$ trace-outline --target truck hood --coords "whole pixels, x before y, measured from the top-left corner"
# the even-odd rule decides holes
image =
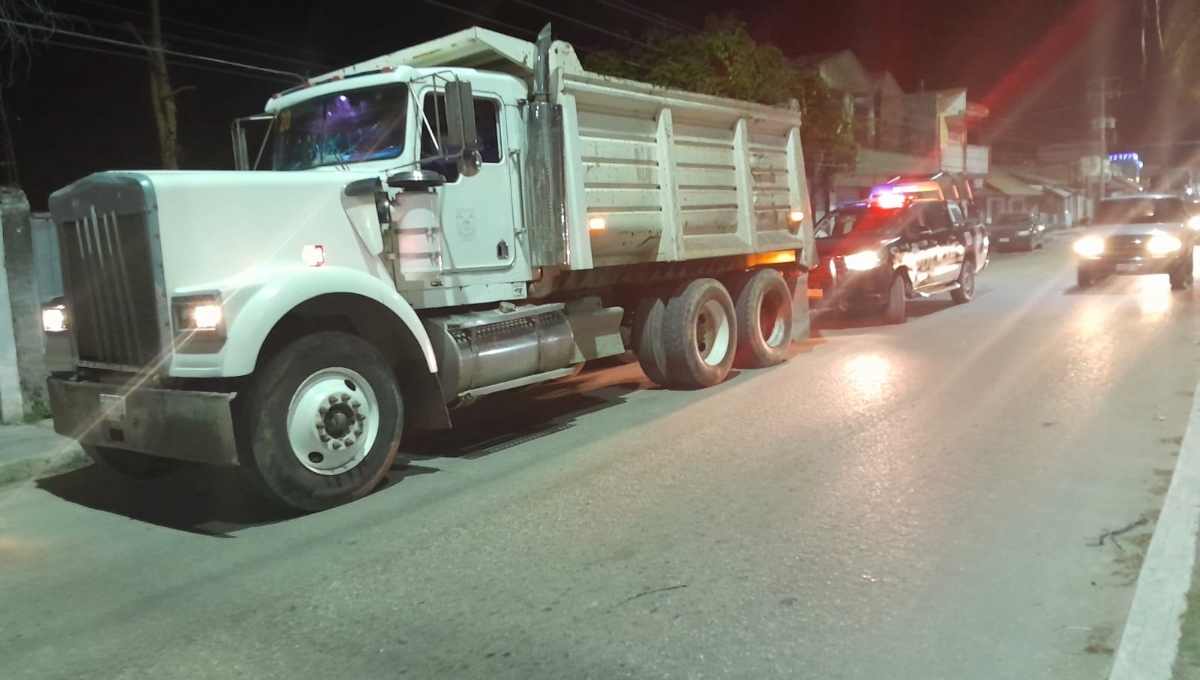
[[[859,236],[849,236],[837,238],[832,237],[816,239],[817,252],[822,261],[827,261],[833,257],[846,255],[865,250],[876,250],[895,239],[895,235],[891,235],[886,231],[879,231]]]
[[[1148,236],[1156,232],[1164,232],[1178,235],[1186,230],[1186,226],[1177,222],[1163,223],[1093,225],[1084,231],[1084,235],[1095,235],[1104,237],[1115,236]]]
[[[51,210],[57,222],[71,221],[94,210],[97,214],[128,214],[139,201],[148,215],[151,235],[159,240],[166,287],[171,294],[211,291],[236,286],[239,278],[251,274],[260,275],[263,267],[294,267],[302,265],[302,253],[306,245],[322,245],[329,265],[373,270],[382,241],[373,196],[349,198],[343,193],[347,183],[375,175],[361,170],[309,172],[243,171],[170,171],[106,172],[93,174],[51,195]]]

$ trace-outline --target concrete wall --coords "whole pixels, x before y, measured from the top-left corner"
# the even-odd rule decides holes
[[[30,220],[36,284],[39,302],[44,303],[63,295],[63,286],[57,235],[54,224],[49,214],[41,213],[33,213]]]
[[[41,302],[35,265],[33,229],[30,222],[30,210],[24,192],[3,187],[0,191],[0,227],[3,250],[4,289],[0,291],[0,347],[0,374],[0,421],[11,423],[21,421],[26,414],[42,412],[46,406],[45,383],[48,376],[44,362],[44,338],[41,326]]]

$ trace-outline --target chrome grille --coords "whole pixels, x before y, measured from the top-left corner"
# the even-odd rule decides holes
[[[1105,242],[1105,257],[1124,258],[1135,258],[1147,256],[1146,243],[1150,237],[1140,236],[1123,236],[1110,236]]]
[[[83,218],[58,224],[59,243],[64,275],[64,290],[68,305],[69,323],[81,365],[109,369],[136,371],[153,362],[161,350],[153,255],[146,213],[120,214],[115,210],[102,211],[93,206]]]

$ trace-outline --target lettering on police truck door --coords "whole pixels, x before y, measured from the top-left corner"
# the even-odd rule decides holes
[[[444,231],[445,247],[443,270],[448,273],[507,269],[513,265],[515,250],[515,228],[510,167],[504,149],[500,102],[484,95],[475,97],[474,104],[480,154],[483,162],[479,173],[472,177],[461,177],[455,158],[437,159],[440,149],[445,149],[448,137],[444,95],[429,93],[424,98],[424,114],[429,126],[423,125],[421,155],[423,168],[439,172],[447,180],[441,191],[441,211]],[[439,139],[436,144],[430,134],[430,127],[437,130]]]
[[[930,231],[931,227],[928,206],[920,205],[914,207],[915,218],[909,226],[908,240],[910,253],[907,264],[911,274],[914,288],[919,289],[927,287],[933,283],[934,265],[934,259],[937,255],[937,244],[935,240],[935,234]]]

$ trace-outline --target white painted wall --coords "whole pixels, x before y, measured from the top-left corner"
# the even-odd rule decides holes
[[[11,424],[23,422],[24,414],[24,407],[20,383],[12,309],[7,279],[0,268],[0,423]],[[0,239],[0,265],[5,261],[5,257],[3,239]]]

